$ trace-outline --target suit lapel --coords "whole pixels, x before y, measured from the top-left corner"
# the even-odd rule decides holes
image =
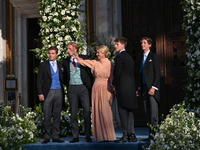
[[[66,64],[67,72],[68,76],[70,76],[70,57],[67,57],[66,62],[67,60],[67,66]]]
[[[51,73],[49,60],[47,60],[46,63],[45,67],[46,67],[47,72],[50,77],[51,78],[52,78]]]
[[[151,59],[152,61],[151,56],[151,51],[150,51],[145,62],[145,64],[144,69],[145,69],[150,61]]]

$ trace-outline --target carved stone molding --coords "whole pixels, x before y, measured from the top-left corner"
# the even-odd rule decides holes
[[[26,16],[28,18],[36,18],[41,17],[39,13],[39,4],[40,0],[9,0],[10,2],[13,6],[13,7],[19,11],[20,11],[21,14]]]

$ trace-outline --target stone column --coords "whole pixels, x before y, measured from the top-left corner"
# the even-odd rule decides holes
[[[6,60],[6,17],[5,19],[6,13],[6,9],[5,11],[6,5],[6,0],[0,0],[0,102],[5,102],[5,97],[4,84],[4,80],[6,77],[6,68],[5,64]]]
[[[16,74],[15,74],[18,81],[18,89],[17,96],[20,92],[21,94],[22,105],[26,108],[28,107],[28,103],[27,90],[28,92],[27,78],[27,42],[26,29],[27,31],[26,24],[26,19],[16,8],[15,11],[15,57],[16,55],[15,63],[16,65],[15,70]]]
[[[109,39],[112,38],[116,38],[122,36],[122,32],[121,13],[121,0],[108,0],[110,1],[104,0],[94,0],[94,13],[95,11],[94,21],[95,31],[96,35],[101,36],[103,35],[104,37]]]

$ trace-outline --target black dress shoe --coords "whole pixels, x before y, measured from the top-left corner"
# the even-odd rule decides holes
[[[87,142],[92,142],[92,140],[89,136],[85,136],[86,143]]]
[[[79,138],[74,138],[68,143],[72,143],[79,142]]]
[[[129,136],[129,142],[137,142],[137,139],[134,133],[131,133]]]
[[[50,139],[43,139],[45,140],[41,143],[44,144],[51,142],[50,141]]]
[[[113,141],[116,143],[120,143],[129,142],[128,137],[127,135],[124,135],[118,140]]]
[[[65,141],[63,140],[62,140],[58,138],[59,139],[53,139],[52,142],[64,143],[63,142]]]

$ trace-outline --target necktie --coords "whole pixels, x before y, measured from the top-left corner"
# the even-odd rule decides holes
[[[73,57],[73,59],[72,66],[76,69],[75,57]]]
[[[146,59],[146,55],[144,55],[143,58],[142,67],[142,71],[144,68]]]
[[[57,70],[56,66],[56,62],[52,62],[52,64],[54,72],[58,71]]]

